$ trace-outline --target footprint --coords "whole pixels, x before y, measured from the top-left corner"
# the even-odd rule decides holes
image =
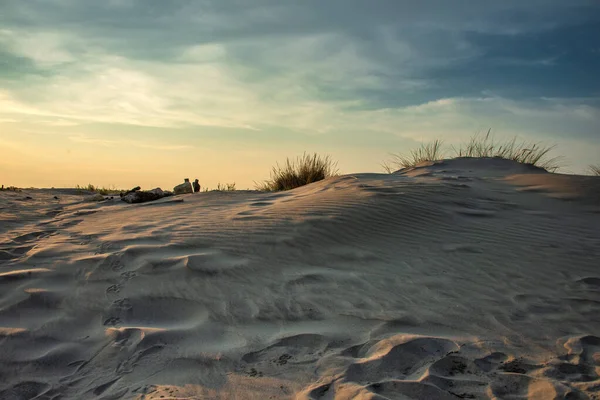
[[[280,357],[273,361],[275,363],[280,366],[287,364],[288,361],[293,358],[292,356],[286,353],[284,355],[283,353]]]
[[[113,304],[114,307],[118,309],[125,310],[129,310],[133,308],[133,307],[129,299],[127,298],[122,298],[124,299],[119,299],[114,301]]]
[[[110,250],[113,246],[113,243],[107,242],[109,243],[104,242],[106,243],[102,243],[98,246],[98,250],[94,253],[97,255],[100,254],[104,254],[110,251]]]
[[[121,260],[116,259],[111,262],[110,265],[111,270],[116,272],[121,270],[125,267],[124,266],[120,261]]]
[[[245,374],[250,377],[261,377],[263,376],[263,372],[259,371],[254,368],[252,368]]]
[[[131,271],[128,271],[121,273],[121,277],[126,280],[129,280],[137,276],[136,272]]]
[[[120,284],[115,284],[110,286],[106,289],[106,293],[118,293],[121,291],[122,287],[122,285]]]

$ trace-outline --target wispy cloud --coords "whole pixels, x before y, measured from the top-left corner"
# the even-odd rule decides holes
[[[114,147],[129,148],[133,147],[164,151],[176,151],[194,148],[190,145],[176,145],[160,143],[151,143],[132,140],[111,140],[92,137],[84,135],[77,135],[75,136],[69,136],[69,140],[79,143],[91,144],[106,147]]]

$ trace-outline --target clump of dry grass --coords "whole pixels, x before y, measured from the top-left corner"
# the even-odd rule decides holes
[[[393,160],[384,162],[383,167],[386,172],[391,173],[397,170],[416,166],[418,164],[425,161],[434,161],[441,160],[444,155],[444,151],[442,148],[442,141],[437,139],[432,142],[423,144],[418,148],[411,151],[409,155],[396,154],[392,154]]]
[[[549,153],[554,149],[554,146],[547,146],[540,143],[526,142],[517,142],[517,137],[502,143],[495,142],[494,138],[491,134],[491,130],[488,130],[487,134],[483,137],[476,135],[470,138],[468,142],[457,149],[453,147],[457,157],[493,157],[511,160],[521,163],[539,167],[551,172],[555,171],[561,167],[560,157],[548,157]]]
[[[223,192],[230,191],[234,191],[236,190],[236,186],[235,182],[231,183],[221,184],[220,181],[215,189],[212,189],[206,188],[202,191],[206,192],[215,191]]]
[[[322,180],[329,177],[337,175],[337,163],[332,161],[329,155],[325,156],[320,156],[316,153],[312,155],[304,153],[302,156],[298,157],[296,161],[292,161],[288,158],[283,166],[278,164],[272,168],[271,174],[271,178],[261,183],[255,183],[256,189],[263,191],[275,191],[288,190]]]
[[[220,182],[219,182],[216,189],[218,191],[234,191],[236,190],[236,186],[235,182],[231,183],[228,183],[221,185]]]
[[[516,137],[505,142],[496,142],[489,129],[485,136],[475,135],[469,141],[458,148],[451,146],[455,153],[455,157],[468,157],[479,158],[492,157],[506,159],[539,167],[551,172],[555,171],[562,166],[561,157],[550,157],[549,154],[555,146],[547,146],[540,143],[518,142]],[[444,157],[445,151],[440,140],[435,140],[414,150],[407,156],[398,154],[393,156],[392,160],[383,164],[384,170],[389,173],[399,169],[413,167],[424,161],[438,161]]]

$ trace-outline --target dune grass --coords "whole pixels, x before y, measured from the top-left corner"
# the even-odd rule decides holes
[[[391,173],[395,171],[395,170],[413,167],[418,164],[425,161],[435,161],[443,159],[444,151],[442,148],[442,141],[437,139],[432,142],[426,144],[422,144],[421,147],[411,151],[409,155],[396,154],[392,154],[392,160],[383,163],[382,165],[386,172]]]
[[[222,185],[221,186],[220,181],[217,185],[216,191],[234,191],[236,190],[236,186],[235,182],[231,183],[227,183]]]
[[[329,155],[325,156],[320,156],[315,153],[312,155],[305,153],[295,161],[286,158],[285,164],[281,165],[278,164],[272,168],[270,179],[260,183],[255,183],[256,190],[267,191],[277,191],[288,190],[319,181],[338,174],[337,162],[332,161]]]
[[[221,184],[220,181],[215,189],[204,188],[203,191],[204,192],[218,191],[221,192],[234,191],[236,190],[236,186],[235,182],[231,183]]]
[[[75,189],[82,191],[87,191],[104,195],[113,194],[119,193],[123,191],[114,187],[108,187],[110,188],[96,186],[92,184],[87,184],[89,185],[85,186],[76,185]]]
[[[591,165],[589,166],[589,170],[592,175],[600,176],[600,164],[598,165]]]
[[[548,154],[553,150],[555,146],[547,146],[543,144],[523,141],[519,142],[516,137],[504,142],[496,142],[489,129],[487,134],[482,136],[478,135],[472,136],[468,142],[463,144],[458,148],[451,146],[455,153],[454,158],[460,157],[483,158],[489,157],[506,159],[543,168],[552,173],[562,166],[561,157],[552,157]],[[427,144],[422,144],[420,148],[411,152],[409,156],[399,155],[392,155],[392,161],[384,163],[383,167],[386,172],[391,173],[397,170],[412,167],[424,161],[436,161],[442,159],[445,152],[441,147],[441,141],[437,140]]]
[[[539,167],[551,172],[555,171],[561,166],[560,157],[548,157],[549,153],[553,150],[555,146],[547,146],[540,143],[528,142],[518,142],[516,137],[505,142],[495,142],[494,138],[491,134],[491,130],[488,130],[487,134],[482,137],[476,135],[470,138],[469,142],[456,149],[454,148],[457,157],[493,157],[511,160],[521,163]]]

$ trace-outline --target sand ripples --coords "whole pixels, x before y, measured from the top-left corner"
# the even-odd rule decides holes
[[[13,220],[0,236],[0,399],[72,399],[281,398],[318,399],[594,398],[600,389],[600,323],[600,276],[596,266],[600,253],[599,215],[591,204],[576,196],[590,194],[590,183],[553,182],[545,173],[505,180],[507,174],[524,172],[482,164],[477,174],[468,166],[441,163],[394,175],[362,174],[338,177],[284,193],[233,192],[192,195],[158,206],[132,206],[115,201],[92,205],[75,201],[52,203],[9,203],[7,207],[26,207],[22,225]],[[525,189],[536,185],[535,176],[543,180],[543,191]]]

